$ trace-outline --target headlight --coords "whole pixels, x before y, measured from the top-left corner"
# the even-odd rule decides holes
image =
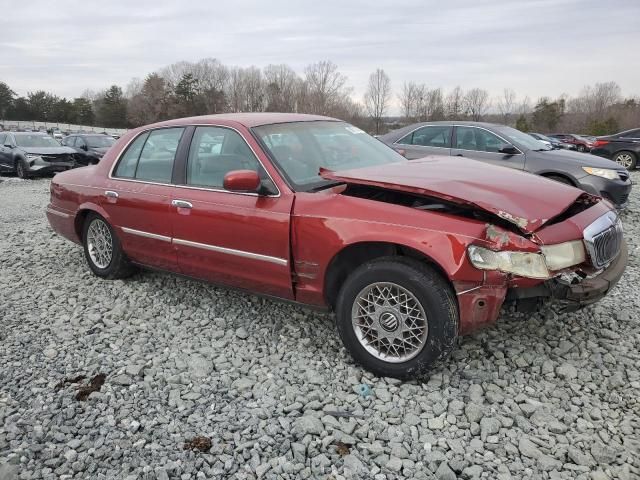
[[[584,244],[582,240],[577,240],[559,244],[540,247],[544,257],[548,268],[553,271],[561,270],[584,262],[586,258]]]
[[[613,180],[619,178],[617,170],[600,168],[590,167],[581,167],[585,172],[589,174]]]
[[[535,253],[504,251],[497,252],[478,246],[472,245],[468,247],[468,252],[471,263],[477,268],[485,270],[498,270],[507,273],[512,273],[516,275],[531,278],[542,279],[546,279],[550,278],[550,274],[542,254]]]

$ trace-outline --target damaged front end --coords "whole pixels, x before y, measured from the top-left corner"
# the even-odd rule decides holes
[[[443,218],[456,218],[457,232],[465,232],[460,236],[445,234],[447,239],[454,237],[465,248],[452,270],[447,272],[457,294],[460,317],[460,333],[464,334],[495,322],[505,300],[515,300],[521,310],[530,310],[549,300],[562,301],[567,308],[575,309],[599,300],[609,292],[623,274],[627,261],[627,253],[620,222],[614,209],[607,201],[576,189],[532,175],[512,172],[497,168],[478,167],[471,180],[458,164],[434,157],[411,163],[402,170],[387,166],[343,172],[320,172],[324,178],[343,183],[342,195],[398,205],[438,214],[430,220],[439,225],[442,233]],[[424,249],[426,255],[436,245],[430,242]],[[419,224],[429,228],[429,221],[417,220]],[[470,219],[462,228],[459,219]],[[442,248],[449,243],[443,239]]]

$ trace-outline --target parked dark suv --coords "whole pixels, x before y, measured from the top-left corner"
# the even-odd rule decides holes
[[[97,164],[106,152],[115,142],[112,136],[101,134],[73,134],[64,138],[61,143],[64,145],[74,149],[76,162],[80,165],[86,165]]]
[[[431,155],[459,156],[526,171],[577,187],[590,193],[607,198],[619,208],[626,207],[632,186],[628,171],[614,162],[593,155],[566,150],[555,150],[527,134],[513,128],[502,125],[477,122],[429,122],[410,125],[379,137],[379,139],[397,150],[402,150],[407,158],[416,159]],[[469,175],[473,176],[473,162],[469,162]]]
[[[74,167],[75,163],[73,157],[74,151],[68,147],[62,146],[53,138],[45,133],[35,132],[0,132],[0,171],[15,172],[21,178],[27,178],[31,176],[42,175],[63,171]]]
[[[597,155],[610,159],[621,165],[629,170],[635,169],[640,159],[640,128],[621,132],[607,136],[598,137],[595,142],[591,153]]]

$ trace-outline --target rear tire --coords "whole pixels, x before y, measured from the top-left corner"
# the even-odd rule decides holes
[[[636,155],[632,152],[628,151],[620,151],[615,154],[612,160],[624,167],[628,170],[634,170],[637,165],[637,159]]]
[[[18,177],[22,179],[27,179],[29,178],[28,169],[23,159],[17,159],[16,162],[16,172]]]
[[[456,344],[459,317],[455,293],[448,283],[432,268],[418,261],[402,257],[383,257],[369,262],[356,269],[345,281],[340,291],[336,304],[336,326],[343,343],[356,362],[378,376],[402,378],[414,377],[427,371],[439,360],[446,358]]]
[[[86,218],[83,227],[83,242],[85,257],[90,268],[94,274],[102,278],[109,279],[118,279],[125,278],[131,275],[135,272],[135,268],[126,257],[118,239],[109,223],[101,216],[95,213],[89,213]]]

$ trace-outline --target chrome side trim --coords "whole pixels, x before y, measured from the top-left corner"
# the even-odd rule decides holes
[[[153,239],[170,243],[172,239],[169,237],[157,234],[142,231],[125,227],[121,227],[124,232],[129,234],[143,237]]]
[[[46,210],[47,213],[51,213],[51,214],[59,216],[63,218],[68,218],[72,215],[66,213],[55,210],[49,207],[47,207]]]
[[[280,189],[254,149],[247,141],[244,135],[237,129],[229,125],[209,124],[188,124],[184,125],[167,125],[159,127],[144,129],[128,141],[118,154],[116,158],[113,162],[109,171],[108,178],[111,180],[125,181],[137,183],[159,185],[190,189],[218,192],[236,195],[255,196],[260,196],[256,193],[246,192],[233,192],[222,189],[199,187],[188,185],[180,185],[169,183],[160,183],[126,178],[114,177],[113,173],[122,156],[132,142],[141,135],[151,131],[169,128],[177,128],[181,127],[185,129],[190,126],[199,127],[213,127],[230,129],[234,131],[239,135],[249,148],[275,187],[278,193],[274,195],[266,195],[266,197],[273,198],[277,198],[281,196]]]
[[[264,261],[284,266],[288,266],[288,261],[285,259],[259,254],[212,245],[206,244],[175,238],[173,238],[173,243],[175,244],[208,250],[237,256],[247,258]]]

